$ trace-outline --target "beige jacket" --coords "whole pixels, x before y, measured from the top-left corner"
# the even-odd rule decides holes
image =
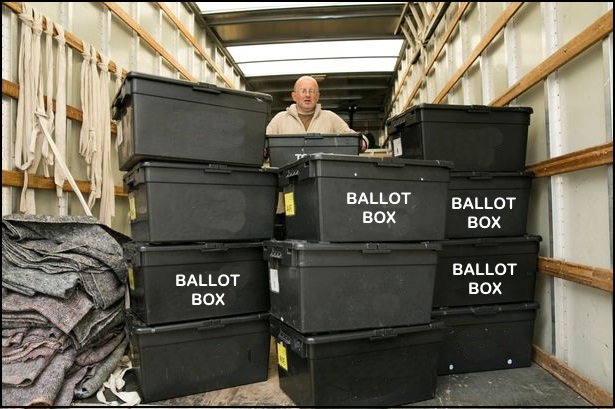
[[[332,111],[322,109],[321,104],[317,104],[313,118],[307,130],[304,127],[298,116],[296,104],[293,104],[285,110],[276,114],[267,126],[266,131],[266,135],[287,134],[299,134],[312,133],[333,134],[356,133],[346,123],[345,121]]]

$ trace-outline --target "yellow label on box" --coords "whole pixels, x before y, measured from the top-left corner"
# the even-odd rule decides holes
[[[285,215],[288,216],[294,216],[295,214],[294,195],[292,191],[284,193],[285,209]]]
[[[135,200],[133,195],[129,194],[128,196],[129,206],[129,214],[130,220],[135,220],[136,218],[136,213]]]
[[[278,365],[284,369],[284,370],[288,371],[288,366],[287,359],[286,348],[283,343],[277,343],[277,347]]]
[[[134,279],[134,275],[133,270],[131,266],[128,266],[127,270],[128,272],[129,288],[132,290],[136,289],[135,288]]]

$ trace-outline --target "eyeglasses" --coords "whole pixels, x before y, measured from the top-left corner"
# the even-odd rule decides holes
[[[297,90],[293,91],[299,94],[304,95],[310,94],[308,95],[314,95],[318,93],[319,91],[316,89],[299,89],[301,90]]]

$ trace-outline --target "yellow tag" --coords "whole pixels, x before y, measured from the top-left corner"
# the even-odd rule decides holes
[[[130,220],[135,220],[136,218],[136,213],[135,200],[133,195],[128,195],[129,207],[129,214]]]
[[[294,195],[292,191],[284,193],[285,208],[285,212],[286,216],[294,216],[295,214]]]
[[[288,371],[288,366],[287,359],[286,348],[283,343],[277,343],[277,347],[278,365],[284,369],[284,370]]]
[[[135,290],[134,277],[134,275],[133,270],[131,266],[128,266],[127,270],[128,272],[129,287],[131,290]]]

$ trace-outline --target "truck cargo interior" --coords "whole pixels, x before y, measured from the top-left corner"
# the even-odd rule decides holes
[[[2,2],[2,407],[164,406],[169,407],[613,407],[613,2]],[[281,132],[268,125],[273,118],[293,124]],[[336,128],[312,128],[326,117]]]

